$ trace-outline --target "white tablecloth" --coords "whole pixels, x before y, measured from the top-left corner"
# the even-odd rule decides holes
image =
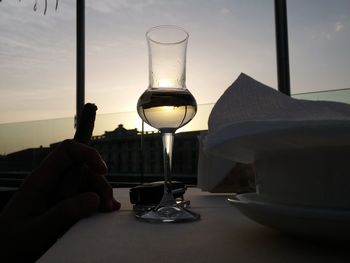
[[[186,197],[191,200],[192,209],[201,214],[201,220],[196,222],[180,224],[155,224],[140,222],[134,218],[128,195],[129,189],[115,189],[115,195],[122,203],[122,209],[118,212],[106,214],[97,214],[81,221],[71,228],[38,262],[42,263],[69,262],[123,262],[165,262],[169,263],[176,262],[188,263],[205,262],[238,262],[252,263],[291,262],[350,262],[350,253],[344,244],[338,244],[320,243],[316,241],[295,239],[260,225],[250,220],[241,214],[226,201],[227,194],[211,194],[192,187],[187,192]]]

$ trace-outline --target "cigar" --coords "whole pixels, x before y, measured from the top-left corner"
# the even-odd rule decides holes
[[[85,144],[89,144],[91,139],[94,127],[95,118],[96,116],[97,107],[96,105],[91,103],[86,103],[88,104],[85,104],[80,117],[79,118],[77,124],[77,128],[74,137],[74,141]]]

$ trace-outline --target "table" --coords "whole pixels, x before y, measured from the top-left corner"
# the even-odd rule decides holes
[[[276,262],[280,263],[289,262],[350,262],[350,251],[346,244],[321,243],[316,240],[304,240],[293,238],[266,227],[260,225],[248,219],[226,201],[228,194],[214,194],[203,192],[197,188],[188,188],[185,198],[191,200],[191,206],[193,210],[201,214],[201,220],[196,222],[180,224],[154,224],[137,221],[134,217],[128,195],[129,189],[114,189],[114,195],[123,203],[120,211],[114,213],[96,214],[77,223],[42,256],[38,262],[43,263],[48,262],[52,263],[59,262],[84,262],[165,262],[170,263],[174,262],[191,263],[201,262],[205,263],[221,262],[245,262],[249,263]]]

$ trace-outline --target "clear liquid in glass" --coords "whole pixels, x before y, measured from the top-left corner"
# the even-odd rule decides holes
[[[193,119],[197,110],[197,105],[194,97],[187,89],[171,88],[148,88],[141,96],[138,101],[137,110],[139,115],[146,123],[162,132],[175,132],[175,130],[183,126]]]

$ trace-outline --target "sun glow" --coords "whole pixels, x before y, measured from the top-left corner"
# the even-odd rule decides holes
[[[171,87],[175,87],[176,85],[176,81],[172,79],[159,79],[158,83],[159,87],[164,87],[168,88]]]
[[[175,107],[173,106],[162,106],[162,111],[170,111],[174,110]]]

